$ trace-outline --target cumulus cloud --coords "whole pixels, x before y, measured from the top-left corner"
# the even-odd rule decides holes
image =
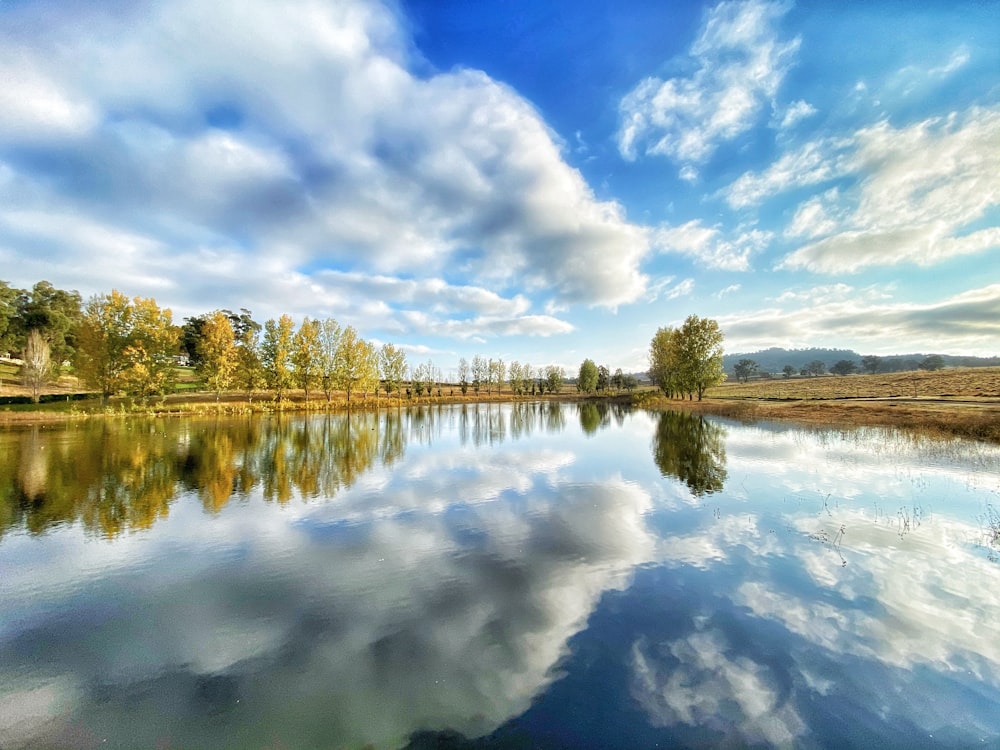
[[[66,215],[120,237],[137,238],[135,267],[152,267],[176,306],[203,304],[188,282],[211,266],[183,268],[171,260],[236,253],[244,270],[266,267],[265,277],[309,280],[316,266],[414,279],[441,277],[443,270],[460,271],[473,287],[518,288],[561,303],[615,306],[640,298],[647,282],[639,267],[649,248],[645,230],[630,223],[618,203],[598,200],[582,176],[562,159],[560,143],[529,103],[483,73],[464,69],[416,76],[404,27],[390,8],[374,1],[301,3],[140,3],[111,12],[103,6],[41,16],[22,6],[5,11],[12,23],[0,35],[2,171],[12,179],[0,181],[0,202],[8,214]],[[22,223],[13,229],[0,221],[0,248],[29,265],[17,264],[26,284],[41,278],[90,291],[108,291],[95,274],[76,276],[74,266],[106,267],[111,282],[132,293],[150,294],[148,279],[115,270],[110,248],[86,257],[72,237]],[[253,300],[235,299],[225,285],[209,305],[255,307]],[[32,265],[25,247],[41,250],[50,266]]]
[[[752,0],[748,2],[722,2],[709,11],[699,35],[690,48],[694,69],[691,74],[662,80],[655,77],[644,79],[620,102],[619,150],[626,159],[634,159],[639,151],[666,156],[677,161],[699,163],[709,158],[719,144],[733,139],[753,126],[759,113],[773,98],[794,58],[799,45],[799,39],[783,40],[777,27],[788,9],[788,5]]]
[[[981,355],[995,353],[1000,330],[1000,285],[996,284],[970,290],[941,300],[924,302],[891,302],[884,289],[873,287],[857,290],[848,285],[840,284],[784,294],[777,299],[778,306],[720,317],[719,322],[726,334],[727,344],[739,350],[751,351],[774,346],[798,348],[820,341],[875,353],[898,353],[900,340],[918,342],[921,349]]]
[[[704,226],[699,218],[678,226],[662,226],[650,233],[653,244],[660,252],[680,254],[691,258],[701,264],[710,268],[732,271],[749,271],[751,258],[767,247],[772,237],[770,232],[757,229],[737,229],[733,237],[728,237],[720,228]]]

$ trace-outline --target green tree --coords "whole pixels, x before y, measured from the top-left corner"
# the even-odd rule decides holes
[[[918,368],[922,370],[935,371],[945,368],[945,364],[944,359],[939,355],[929,355],[919,362]]]
[[[847,359],[843,359],[838,361],[831,367],[830,372],[835,375],[844,376],[855,373],[857,369],[857,366],[855,362]]]
[[[577,383],[577,390],[584,393],[593,393],[597,387],[598,379],[598,369],[596,365],[592,360],[588,358],[581,363],[578,374]]]
[[[21,369],[21,374],[24,385],[30,390],[33,403],[38,404],[40,391],[50,380],[52,373],[49,344],[39,330],[33,329],[28,336],[23,355],[23,363]]]
[[[230,318],[222,311],[217,311],[205,318],[199,329],[197,344],[198,364],[196,368],[208,388],[215,392],[217,402],[222,391],[227,390],[233,385],[237,370],[239,352],[237,348],[235,335]]]
[[[690,393],[695,390],[700,402],[706,389],[725,381],[723,365],[723,334],[716,320],[690,315],[679,330],[679,347],[681,374],[684,390]]]
[[[545,369],[545,386],[550,393],[560,393],[565,376],[565,372],[563,368],[555,365],[548,365]]]
[[[609,368],[604,365],[598,366],[598,374],[596,387],[598,392],[603,392],[608,390],[611,384],[611,376]]]
[[[625,375],[620,367],[615,369],[616,370],[611,379],[611,385],[617,393],[625,388]]]
[[[876,374],[881,366],[882,362],[881,358],[875,355],[867,355],[862,358],[862,366],[865,371],[871,374]]]
[[[648,355],[650,367],[648,373],[651,380],[667,397],[672,398],[682,392],[680,379],[681,377],[678,340],[679,332],[671,327],[660,327],[652,338]]]
[[[488,363],[484,358],[479,355],[475,355],[472,360],[471,368],[472,372],[472,383],[474,391],[478,395],[483,385],[488,379]]]
[[[19,291],[15,301],[16,309],[11,333],[17,349],[22,349],[31,330],[38,330],[50,346],[50,360],[54,376],[58,375],[64,362],[72,361],[75,355],[76,335],[82,317],[81,298],[78,292],[57,289],[49,281],[38,281],[29,292]]]
[[[14,330],[17,310],[18,297],[25,291],[11,287],[8,282],[0,280],[0,353],[5,355],[17,349],[15,342],[15,334]]]
[[[826,369],[825,363],[822,361],[817,359],[812,361],[806,366],[805,371],[809,376],[819,376],[824,374]]]
[[[792,377],[795,373],[795,369],[792,365],[788,364],[784,366],[782,371],[783,377],[787,379]]]
[[[259,342],[261,326],[257,322],[250,326],[245,326],[237,333],[236,360],[236,367],[234,375],[235,386],[242,388],[247,394],[248,400],[252,403],[253,393],[264,385],[265,379],[261,357],[260,342]]]
[[[310,388],[320,381],[323,361],[323,352],[321,340],[321,326],[319,320],[312,320],[306,317],[293,337],[291,358],[294,369],[293,378],[296,385],[304,390],[304,398],[308,403]]]
[[[283,314],[278,321],[270,319],[265,323],[263,340],[261,344],[261,361],[266,385],[275,392],[276,398],[280,401],[284,393],[292,384],[291,358],[294,323],[290,316]]]
[[[745,383],[758,371],[758,365],[755,360],[747,359],[741,359],[734,367],[734,374],[738,381]]]

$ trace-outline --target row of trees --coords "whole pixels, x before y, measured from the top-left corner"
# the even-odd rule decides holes
[[[188,318],[177,326],[169,309],[159,307],[153,298],[128,297],[117,290],[95,296],[83,303],[78,293],[61,291],[42,281],[29,291],[11,288],[6,282],[0,282],[0,351],[22,355],[21,377],[36,399],[43,386],[71,366],[84,384],[99,391],[104,399],[119,393],[142,399],[174,390],[179,356],[187,360],[218,399],[224,391],[244,391],[251,400],[255,392],[267,388],[280,400],[289,389],[302,389],[307,400],[319,389],[329,401],[335,392],[344,392],[349,402],[358,394],[375,394],[380,388],[389,396],[401,393],[429,394],[444,381],[440,370],[430,361],[409,368],[404,350],[390,343],[378,347],[362,338],[352,326],[343,327],[334,320],[304,319],[297,329],[288,314],[259,324],[245,307],[238,314],[224,309]],[[478,356],[459,361],[458,377],[461,392],[492,395],[506,383],[515,395],[559,393],[566,377],[563,369],[552,364],[544,368]]]
[[[625,390],[633,390],[639,383],[633,375],[626,375],[619,367],[612,376],[608,367],[604,365],[598,366],[590,359],[586,359],[581,363],[577,379],[577,390],[584,393],[604,392],[611,390],[618,392]]]
[[[783,378],[791,378],[797,374],[803,377],[812,377],[824,375],[827,371],[826,363],[817,358],[797,370],[791,365],[785,365],[782,371]],[[745,383],[760,373],[763,377],[770,377],[770,373],[761,373],[758,363],[751,359],[743,358],[733,366],[733,373],[737,380]],[[829,368],[829,374],[844,376],[859,372],[859,365],[855,360],[841,359]],[[915,363],[913,369],[932,371],[943,369],[945,365],[943,358],[939,355],[930,355]],[[882,365],[882,359],[874,355],[868,355],[861,358],[860,370],[872,374],[879,372]]]

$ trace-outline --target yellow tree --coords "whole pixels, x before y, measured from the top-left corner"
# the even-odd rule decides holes
[[[322,366],[321,326],[319,320],[311,320],[306,317],[293,338],[291,359],[294,367],[294,379],[299,388],[304,389],[306,399],[308,403],[310,386],[320,380]]]
[[[124,353],[129,344],[133,313],[132,305],[127,297],[115,289],[109,294],[95,295],[85,305],[77,337],[76,370],[85,384],[99,390],[104,402],[111,395],[118,392],[123,386],[122,376],[127,364]]]
[[[335,385],[336,358],[342,332],[340,325],[332,317],[323,320],[320,326],[319,340],[320,350],[319,377],[326,400],[330,402]]]
[[[265,324],[264,336],[261,346],[261,361],[267,385],[275,391],[277,399],[281,400],[283,393],[292,385],[291,359],[292,343],[294,324],[291,318],[285,313],[277,322],[270,318]]]
[[[233,385],[237,370],[239,352],[236,345],[236,339],[230,318],[224,312],[216,311],[209,316],[202,325],[197,346],[199,357],[198,370],[207,387],[215,392],[217,401],[222,391],[227,390]]]
[[[378,377],[377,355],[374,346],[360,338],[353,326],[348,326],[342,332],[337,350],[334,369],[336,385],[346,392],[348,404],[354,391],[366,392],[377,387]]]
[[[153,298],[135,297],[132,303],[132,324],[124,354],[126,359],[126,367],[122,374],[126,390],[129,394],[145,398],[152,395],[163,395],[174,387],[176,364],[174,358],[179,350],[181,334],[180,329],[172,324],[172,311],[168,308],[160,308]]]

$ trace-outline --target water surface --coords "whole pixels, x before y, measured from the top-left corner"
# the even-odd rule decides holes
[[[0,748],[410,748],[870,747],[997,746],[1000,742],[1000,556],[1000,458],[996,449],[957,441],[932,443],[881,430],[839,433],[584,405],[530,404],[419,408],[375,414],[230,419],[102,420],[0,432]]]

